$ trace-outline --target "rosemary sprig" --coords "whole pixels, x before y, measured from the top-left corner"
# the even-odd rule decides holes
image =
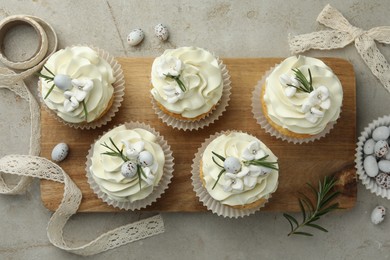
[[[187,91],[186,90],[186,88],[184,84],[180,79],[180,77],[179,79],[180,75],[176,76],[175,76],[168,74],[163,74],[167,77],[175,80],[182,91],[183,92]]]
[[[212,157],[213,162],[218,166],[221,168],[222,168],[218,175],[217,179],[214,184],[212,188],[213,189],[215,188],[220,179],[220,178],[225,171],[226,173],[226,169],[218,163],[216,161],[214,157]],[[224,162],[226,158],[218,154],[213,151],[212,152],[213,156],[214,155],[223,162]]]
[[[313,91],[314,89],[312,85],[312,77],[310,69],[308,69],[309,79],[309,80],[307,79],[300,69],[295,68],[293,69],[292,69],[295,74],[296,81],[297,80],[300,84],[300,86],[296,86],[291,84],[287,84],[288,86],[296,88],[304,92],[309,93]]]
[[[276,162],[272,162],[266,161],[264,160],[270,156],[268,155],[266,155],[262,157],[261,158],[247,161],[243,161],[243,164],[246,166],[252,165],[261,166],[275,170],[278,170],[278,168],[274,165],[278,163]]]
[[[112,152],[105,152],[101,154],[103,154],[111,156],[119,157],[125,162],[127,162],[129,160],[123,153],[123,148],[121,149],[118,148],[115,144],[111,137],[109,137],[109,139],[114,148],[113,148],[106,144],[106,142],[105,142],[102,144],[101,145],[106,148]]]
[[[298,223],[297,219],[290,215],[286,213],[282,214],[288,221],[290,225],[291,230],[288,236],[292,235],[296,235],[313,236],[313,234],[306,232],[298,231],[303,227],[309,227],[314,228],[325,232],[329,231],[317,224],[312,223],[320,219],[321,216],[326,214],[334,210],[339,209],[339,203],[330,203],[341,193],[338,191],[331,191],[337,181],[333,177],[329,178],[325,176],[323,182],[319,181],[318,190],[315,189],[311,184],[307,183],[310,190],[315,194],[316,198],[316,203],[313,203],[305,194],[301,193],[300,194],[302,197],[298,199],[299,204],[302,214],[302,222]]]
[[[45,96],[44,99],[46,99],[50,94],[54,88],[55,86],[54,82]]]

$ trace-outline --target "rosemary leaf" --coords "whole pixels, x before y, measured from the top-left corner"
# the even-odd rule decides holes
[[[225,161],[225,158],[222,156],[212,151],[212,154],[218,157],[221,161]]]
[[[49,72],[54,78],[55,76],[55,74],[45,66],[43,66],[45,70]]]
[[[213,162],[217,165],[222,168],[225,168],[222,166],[218,163],[216,161],[214,157],[212,157]]]
[[[312,236],[313,236],[313,234],[306,232],[294,232],[293,234],[297,235]]]
[[[222,169],[218,175],[217,179],[212,188],[213,189],[214,189],[219,180],[222,175],[226,170],[224,169]]]
[[[48,97],[53,90],[55,86],[55,84],[52,84],[52,85],[47,93],[44,98],[45,99]]]
[[[306,211],[304,207],[301,199],[298,199],[299,204],[302,214],[302,218],[304,222],[306,219]]]
[[[316,224],[313,224],[309,223],[305,225],[307,226],[318,229],[324,232],[328,232],[328,230]]]
[[[84,99],[82,102],[84,114],[85,120],[88,121],[88,113],[85,101]]]

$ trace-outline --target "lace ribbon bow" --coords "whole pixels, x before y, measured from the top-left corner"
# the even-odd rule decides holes
[[[359,28],[352,26],[347,20],[339,11],[328,4],[322,11],[317,18],[317,22],[333,29],[334,30],[324,30],[307,34],[289,37],[289,42],[291,53],[299,53],[304,52],[310,49],[314,49],[327,50],[331,49],[342,48],[354,41],[357,50],[374,75],[378,78],[385,88],[390,92],[390,66],[385,57],[381,54],[376,45],[375,40],[381,43],[390,44],[390,26],[384,26],[373,28],[367,31],[365,31]]]

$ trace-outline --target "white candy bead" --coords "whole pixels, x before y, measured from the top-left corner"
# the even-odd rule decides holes
[[[140,164],[144,167],[148,167],[152,165],[154,161],[153,155],[148,151],[144,150],[139,155],[138,160]]]
[[[69,148],[67,144],[65,143],[58,143],[53,149],[51,155],[52,160],[56,162],[60,162],[64,160],[67,156],[69,151]]]
[[[367,175],[371,177],[375,177],[379,172],[379,168],[376,160],[374,156],[370,155],[365,158],[363,163],[364,169]]]
[[[390,160],[390,153],[387,153],[385,156],[386,161],[387,160]]]
[[[237,158],[233,157],[227,157],[224,162],[224,168],[227,172],[232,173],[238,173],[241,169],[241,164],[239,160]]]
[[[142,41],[144,38],[144,33],[142,29],[135,29],[131,31],[127,37],[127,41],[131,46],[135,46],[142,42]]]
[[[386,210],[385,207],[381,206],[378,206],[374,208],[371,214],[371,221],[373,224],[377,224],[381,223],[384,219],[386,214]]]
[[[372,138],[376,141],[383,140],[387,140],[387,137],[388,139],[390,135],[390,131],[388,127],[386,126],[380,126],[374,130],[372,134]]]
[[[59,75],[55,75],[53,82],[59,89],[66,91],[66,90],[70,90],[72,87],[72,79],[67,75],[61,74],[57,74]]]
[[[167,27],[162,24],[157,24],[154,29],[155,30],[155,34],[158,39],[162,41],[166,41],[167,40],[169,36],[169,32],[167,28]]]
[[[389,150],[389,146],[387,142],[388,141],[380,140],[378,141],[377,141],[374,147],[374,151],[376,156],[380,158],[381,157],[385,156],[388,152]]]
[[[131,161],[126,161],[128,162],[124,162],[121,167],[121,174],[126,178],[130,178],[134,177],[137,173],[137,165],[136,163]]]
[[[374,149],[376,141],[371,138],[372,139],[368,139],[364,144],[363,150],[364,154],[369,155],[374,153]]]
[[[389,173],[390,171],[390,161],[388,160],[382,160],[378,162],[378,164],[379,170],[384,171],[382,172]]]

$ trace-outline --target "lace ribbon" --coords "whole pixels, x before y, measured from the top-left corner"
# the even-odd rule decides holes
[[[372,72],[380,81],[386,89],[390,92],[390,66],[385,57],[381,54],[376,45],[375,40],[381,43],[390,44],[390,26],[384,26],[373,28],[367,31],[361,29],[353,26],[347,21],[339,11],[328,4],[322,11],[317,18],[317,21],[322,24],[333,29],[334,30],[324,30],[307,34],[289,37],[289,42],[291,53],[299,53],[304,52],[310,49],[314,49],[327,50],[331,49],[342,48],[354,41],[357,50],[360,54],[362,58]]]
[[[64,193],[61,203],[50,219],[47,229],[47,234],[50,241],[53,245],[64,250],[75,254],[87,256],[96,254],[111,249],[145,238],[165,232],[162,217],[158,215],[129,224],[120,227],[103,234],[87,244],[77,247],[68,246],[63,237],[63,230],[69,218],[76,213],[81,201],[82,195],[80,190],[60,166],[44,158],[38,156],[40,152],[40,117],[39,106],[35,99],[24,83],[23,79],[31,75],[40,68],[48,57],[46,57],[43,61],[19,74],[16,73],[6,68],[0,68],[0,89],[8,89],[28,102],[30,111],[31,121],[31,130],[29,155],[6,155],[0,159],[0,193],[11,195],[23,193],[34,177],[59,182],[64,184]],[[19,182],[13,187],[9,187],[3,178],[3,174],[12,174],[21,176]],[[41,18],[33,17],[43,25],[49,26]],[[23,16],[17,16],[16,19],[24,19]],[[54,50],[57,46],[57,42],[55,39]]]

